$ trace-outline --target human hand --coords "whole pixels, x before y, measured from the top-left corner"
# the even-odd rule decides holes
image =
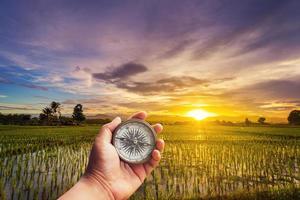
[[[97,135],[91,151],[88,165],[85,174],[81,179],[81,183],[92,190],[90,194],[94,193],[98,195],[98,197],[116,199],[127,199],[136,191],[146,178],[158,164],[161,158],[161,153],[164,148],[164,142],[162,139],[158,139],[156,143],[156,149],[152,153],[152,157],[148,162],[141,164],[131,164],[121,161],[115,148],[111,143],[112,137],[112,133],[117,126],[122,120],[117,116],[113,121],[101,127],[98,135]],[[135,113],[131,118],[136,118],[144,120],[147,114],[144,112]],[[160,133],[163,128],[159,123],[153,126],[156,133]]]

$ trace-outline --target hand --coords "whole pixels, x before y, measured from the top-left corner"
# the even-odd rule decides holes
[[[115,148],[111,143],[113,130],[121,123],[121,119],[118,117],[111,122],[103,126],[96,138],[91,151],[88,166],[85,174],[81,180],[81,185],[85,185],[87,188],[91,188],[90,197],[93,192],[99,196],[114,199],[127,199],[136,191],[146,178],[158,164],[161,158],[161,153],[164,148],[164,141],[160,139],[157,140],[156,147],[157,149],[153,150],[151,159],[147,162],[143,164],[129,164],[121,160],[120,159]],[[133,115],[131,118],[136,118],[144,120],[146,117],[146,112],[140,112]],[[159,123],[153,126],[156,133],[160,133],[163,128]]]

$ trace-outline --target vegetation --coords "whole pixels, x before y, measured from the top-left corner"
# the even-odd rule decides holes
[[[58,102],[52,101],[50,105],[42,109],[42,113],[40,113],[39,118],[33,117],[32,119],[31,115],[27,114],[11,114],[5,115],[0,113],[0,124],[7,125],[45,125],[49,126],[54,125],[72,125],[76,124],[78,125],[86,120],[85,116],[83,113],[83,107],[81,104],[77,104],[74,108],[74,110],[72,118],[64,116],[62,116],[61,111],[61,104]]]
[[[73,119],[77,124],[78,125],[84,121],[86,119],[84,114],[83,113],[83,106],[81,104],[77,104],[74,108],[72,118],[73,116]]]
[[[8,125],[11,124],[25,125],[29,125],[31,120],[31,115],[25,114],[12,114],[4,115],[0,113],[0,124]]]
[[[258,123],[261,124],[265,124],[265,122],[266,118],[264,117],[259,117],[258,119]]]
[[[188,125],[165,125],[164,133],[160,136],[166,140],[166,148],[160,165],[145,182],[132,199],[239,199],[300,199],[300,128],[293,127],[281,128],[266,126],[255,127],[251,126],[206,126],[198,124]],[[55,199],[75,183],[82,174],[88,161],[88,155],[95,135],[98,131],[99,126],[60,127],[38,126],[0,126],[0,199]]]
[[[292,111],[291,111],[288,117],[288,120],[291,125],[300,125],[300,110],[294,110]]]
[[[245,120],[245,124],[246,126],[250,126],[251,123],[252,125],[252,123],[247,117]]]

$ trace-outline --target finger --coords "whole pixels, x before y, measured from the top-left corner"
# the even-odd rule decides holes
[[[144,120],[147,116],[147,113],[143,111],[139,111],[141,112],[138,112],[129,117],[128,119],[132,119],[132,118]]]
[[[160,124],[155,124],[154,126],[153,124],[153,129],[154,129],[156,133],[158,133],[162,132],[163,128],[164,127]]]
[[[101,142],[108,142],[110,143],[112,139],[112,133],[117,126],[121,123],[121,118],[119,117],[117,117],[109,123],[106,124],[102,126],[100,130],[98,136],[97,134],[97,139]]]
[[[150,175],[150,174],[153,170],[156,166],[157,167],[161,158],[161,155],[159,151],[158,150],[154,150],[152,153],[152,158],[146,163],[144,165],[147,176]]]
[[[121,123],[121,118],[119,117],[115,117],[117,118],[114,118],[111,122],[106,124],[101,127],[106,128],[108,128],[112,133],[116,127]]]
[[[156,142],[156,148],[162,153],[164,149],[165,145],[165,143],[163,139],[158,139]]]

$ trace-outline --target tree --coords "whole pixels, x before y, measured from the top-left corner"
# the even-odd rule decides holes
[[[73,120],[71,117],[67,117],[63,116],[60,118],[60,121],[61,125],[65,125],[63,126],[70,125],[74,125]]]
[[[4,124],[6,125],[11,124],[24,125],[29,124],[31,119],[31,115],[25,114],[12,114],[4,115],[0,113],[0,124]]]
[[[78,104],[74,107],[73,112],[73,116],[72,114],[73,119],[77,124],[78,125],[86,119],[84,114],[83,113],[83,106],[80,104]]]
[[[60,113],[61,107],[60,108],[61,104],[58,102],[52,101],[54,102],[51,102],[50,106],[54,114],[58,113],[59,116],[57,117],[60,118],[61,116],[61,111]]]
[[[47,120],[47,115],[43,113],[40,113],[39,118],[39,120],[41,124],[45,124]]]
[[[259,117],[257,121],[258,121],[258,123],[262,124],[266,124],[265,123],[266,118],[264,117]]]
[[[47,118],[47,119],[50,118],[51,114],[52,116],[52,109],[48,107],[46,107],[42,110],[43,114],[45,114]]]
[[[288,117],[289,124],[294,125],[300,125],[300,110],[294,110],[292,111],[291,111]]]
[[[248,126],[252,123],[247,117],[245,120],[245,125]]]
[[[40,115],[40,119],[43,118],[46,120],[48,125],[50,125],[50,121],[52,120],[53,114],[52,116],[53,110],[49,107],[45,107],[42,111],[42,113]],[[41,116],[42,115],[44,116]]]
[[[61,107],[60,108],[61,104],[58,102],[52,101],[54,102],[51,102],[50,106],[53,112],[53,114],[52,123],[57,124],[55,125],[61,124],[61,111],[60,113]]]

